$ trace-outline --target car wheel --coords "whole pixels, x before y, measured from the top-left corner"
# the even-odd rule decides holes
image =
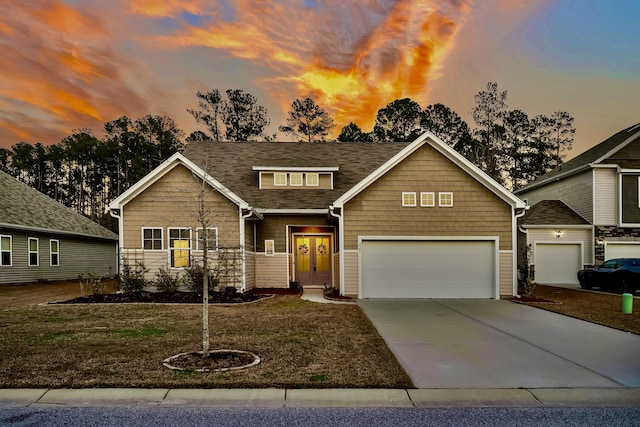
[[[618,290],[621,294],[622,293],[632,292],[631,287],[629,284],[628,280],[625,278],[623,278],[619,281],[618,286]]]
[[[592,286],[584,281],[581,281],[580,283],[580,287],[583,289],[590,290],[592,289]]]

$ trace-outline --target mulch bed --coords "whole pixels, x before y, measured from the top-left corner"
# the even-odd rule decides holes
[[[191,303],[202,303],[202,295],[194,292],[152,292],[143,291],[139,292],[133,292],[106,294],[95,294],[87,296],[79,297],[64,301],[57,302],[54,304],[72,304],[95,303],[174,303],[178,304]],[[219,303],[226,304],[243,303],[255,301],[264,298],[266,294],[254,293],[240,293],[232,294],[228,293],[212,292],[209,296],[209,304]]]
[[[216,350],[210,353],[208,357],[204,358],[202,352],[195,352],[187,353],[175,356],[169,360],[165,360],[165,366],[170,365],[173,369],[186,370],[199,370],[210,371],[238,369],[256,363],[256,356],[251,353],[247,352]]]

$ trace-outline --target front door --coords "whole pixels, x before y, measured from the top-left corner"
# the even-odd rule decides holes
[[[320,236],[298,235],[294,239],[295,245],[294,249],[295,253],[296,279],[302,286],[318,286],[331,285],[331,240],[330,236]]]

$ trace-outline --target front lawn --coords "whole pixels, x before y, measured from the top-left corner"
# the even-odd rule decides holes
[[[0,287],[0,388],[37,387],[119,387],[220,388],[255,387],[322,388],[329,387],[412,388],[412,383],[375,329],[357,306],[312,303],[295,296],[278,296],[247,305],[228,307],[210,306],[211,348],[244,350],[256,353],[263,361],[257,366],[245,370],[222,373],[175,372],[162,366],[162,360],[178,353],[201,349],[201,305],[70,305],[38,306],[37,303],[70,298],[80,295],[77,283]]]

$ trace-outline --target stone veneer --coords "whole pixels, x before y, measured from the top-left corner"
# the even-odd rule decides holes
[[[594,226],[594,239],[595,237],[594,246],[595,250],[594,253],[596,266],[604,261],[604,245],[597,245],[598,240],[617,241],[636,241],[640,240],[640,228],[623,228],[615,226]]]

